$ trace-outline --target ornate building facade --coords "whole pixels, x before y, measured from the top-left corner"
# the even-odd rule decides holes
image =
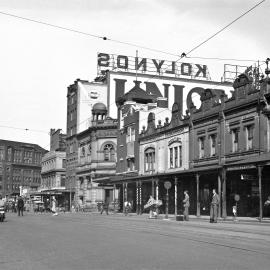
[[[118,200],[118,192],[114,189],[112,185],[107,184],[111,176],[115,175],[116,163],[117,157],[116,153],[117,137],[117,120],[107,117],[107,107],[102,103],[97,103],[93,106],[92,113],[92,122],[91,127],[76,135],[76,137],[78,144],[78,164],[76,168],[76,201],[81,206],[96,206],[97,202],[105,201],[110,202]]]

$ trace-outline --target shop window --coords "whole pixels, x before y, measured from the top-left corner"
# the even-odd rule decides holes
[[[205,145],[205,137],[200,137],[199,140],[199,158],[204,158],[205,154],[204,150],[205,148],[204,143]]]

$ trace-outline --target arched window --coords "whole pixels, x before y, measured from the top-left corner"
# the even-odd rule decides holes
[[[104,147],[103,152],[104,150],[104,160],[107,161],[115,161],[115,149],[113,145],[111,144],[106,144]]]
[[[145,170],[146,172],[150,171],[154,171],[155,169],[155,149],[153,148],[147,148],[145,151],[144,156]]]

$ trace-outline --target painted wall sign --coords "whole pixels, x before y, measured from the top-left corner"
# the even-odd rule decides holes
[[[182,63],[175,61],[160,60],[154,59],[143,58],[121,55],[110,54],[104,53],[98,53],[97,65],[100,71],[108,69],[111,70],[116,70],[132,71],[136,70],[139,72],[144,73],[148,72],[163,75],[173,76],[180,77],[188,77],[206,79],[210,79],[208,73],[208,69],[206,65],[186,63]]]

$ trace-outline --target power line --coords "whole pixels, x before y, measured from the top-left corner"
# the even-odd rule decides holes
[[[26,128],[22,128],[11,126],[0,125],[1,128],[7,128],[11,129],[22,130],[28,132],[28,131],[31,132],[35,132],[46,133],[47,135],[49,134],[48,131],[38,130]]]
[[[127,42],[109,38],[105,36],[98,35],[70,28],[61,26],[54,24],[45,22],[38,20],[31,19],[26,17],[20,16],[5,12],[1,11],[0,10],[0,14],[4,15],[23,20],[36,23],[39,24],[55,28],[71,32],[88,36],[95,38],[101,39],[105,41],[110,41],[115,43],[122,44],[139,48],[152,51],[161,53],[173,56],[179,56],[179,55],[161,50],[148,47],[133,43]]]
[[[258,3],[252,7],[247,11],[243,13],[231,22],[212,35],[208,38],[194,47],[186,53],[184,51],[181,55],[175,62],[175,63],[179,62],[182,58],[187,57],[189,54],[197,49],[219,34],[227,28],[250,12],[260,5],[267,0],[262,0],[262,1]],[[149,80],[154,78],[158,76],[159,75],[154,75],[154,76],[149,79]],[[169,65],[166,66],[169,67]]]
[[[107,40],[113,42],[126,45],[144,49],[169,55],[179,57],[179,55],[161,50],[152,48],[129,42],[122,41],[109,38],[105,36],[98,35],[89,33],[87,32],[81,31],[66,27],[61,26],[54,24],[32,19],[25,17],[1,11],[0,10],[0,14],[12,17],[19,19],[28,21],[36,23],[55,28],[80,34],[104,40],[105,41]],[[188,52],[186,53],[182,53],[181,57],[177,60],[175,61],[177,62],[181,59],[185,57],[190,58],[196,58],[214,60],[224,60],[243,61],[247,61],[254,62],[254,60],[230,59],[215,58],[199,57],[187,57],[188,55],[189,54],[210,40],[234,23],[261,4],[267,0],[262,0],[247,11],[242,14],[234,20],[205,40],[193,48]]]
[[[49,23],[44,22],[37,20],[31,19],[24,17],[4,12],[0,11],[0,14],[32,22],[52,27],[63,30],[68,31],[101,39],[105,41],[107,40],[118,43],[153,51],[175,56],[180,56],[178,55],[166,52],[161,50],[153,49],[148,47],[142,46],[132,43],[111,39],[104,36],[101,36],[81,31],[76,30],[71,28],[64,27]],[[194,57],[188,57],[189,54],[197,49],[212,39],[230,26],[244,16],[266,1],[267,0],[263,0],[258,3],[242,14],[235,19],[205,40],[190,50],[186,53],[183,52],[179,58],[174,62],[177,62],[181,60],[181,59],[185,57],[190,58],[196,58]],[[1,127],[17,129],[28,131],[31,131],[27,128],[20,128],[4,126],[0,126]],[[254,62],[254,60],[245,60],[235,59],[233,60],[240,61],[250,61]],[[48,132],[37,130],[31,130],[32,131],[47,133]],[[221,58],[212,58],[212,60],[224,60]],[[153,77],[148,80],[155,78],[159,75],[154,75]],[[199,58],[206,59],[208,58],[204,57],[206,58],[201,57]],[[87,119],[81,122],[81,123],[85,122]],[[168,64],[167,67],[169,66]]]
[[[192,56],[186,56],[186,58],[195,59],[213,60],[222,61],[228,61],[245,62],[257,62],[258,60],[246,59],[242,59],[230,58],[226,58],[212,57],[208,57]],[[263,60],[259,60],[259,63],[260,62],[264,61]]]
[[[261,1],[255,5],[245,12],[239,16],[231,22],[218,31],[202,42],[196,46],[186,53],[186,55],[187,55],[194,51],[213,38],[226,29],[234,23],[240,19],[253,10],[267,0],[263,0]]]

